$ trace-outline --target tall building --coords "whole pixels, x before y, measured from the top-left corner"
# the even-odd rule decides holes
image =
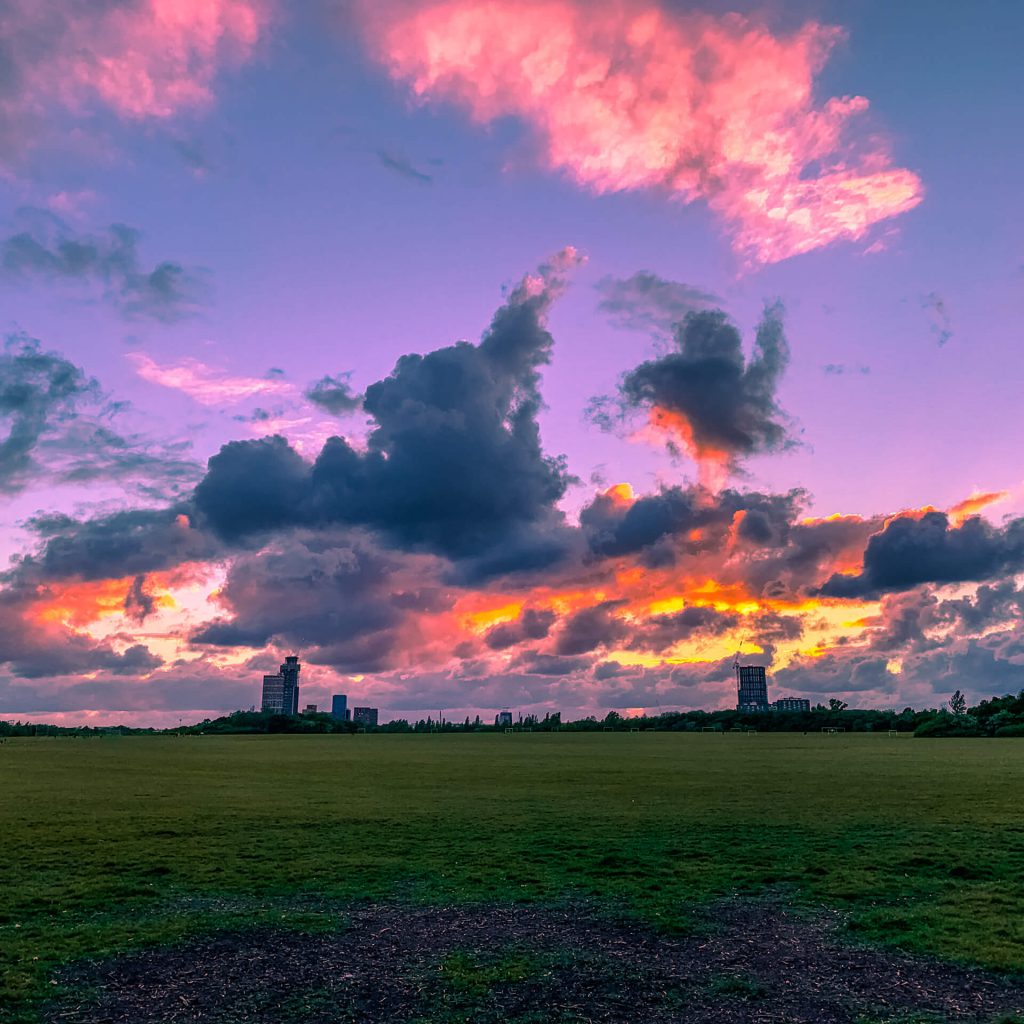
[[[378,709],[366,707],[354,707],[352,714],[352,721],[357,724],[366,727],[376,727],[378,724]]]
[[[513,727],[513,716],[511,711],[507,710],[501,710],[495,718],[495,723],[496,727],[503,728]]]
[[[338,721],[346,721],[350,718],[347,706],[347,695],[342,694],[332,695],[331,713],[331,717]]]
[[[279,674],[263,675],[261,711],[283,714],[284,684],[284,678]]]
[[[261,707],[261,711],[297,716],[299,708],[298,700],[299,692],[298,680],[300,669],[298,656],[288,656],[276,675],[264,675]]]
[[[300,668],[298,656],[287,656],[284,663],[279,667],[279,674],[283,677],[284,685],[283,705],[285,714],[297,715],[299,707],[299,676]]]
[[[767,691],[766,670],[763,666],[742,666],[737,662],[734,666],[736,673],[738,696],[737,711],[745,711],[766,712],[770,710]]]

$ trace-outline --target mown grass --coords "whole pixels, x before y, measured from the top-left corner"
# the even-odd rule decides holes
[[[421,902],[592,899],[611,912],[637,916],[669,929],[687,929],[691,907],[730,893],[778,893],[795,903],[832,905],[851,912],[851,928],[866,939],[1012,971],[1024,971],[1024,818],[1024,743],[1008,740],[915,740],[880,735],[533,734],[512,735],[296,736],[11,740],[0,748],[0,783],[4,806],[0,843],[0,1018],[29,1020],[58,962],[186,937],[200,930],[270,922],[302,928],[333,927],[337,918],[324,907],[364,898]]]

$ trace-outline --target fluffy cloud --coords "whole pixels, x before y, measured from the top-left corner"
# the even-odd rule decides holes
[[[0,96],[0,151],[9,156],[21,153],[40,131],[50,110],[60,107],[78,114],[100,105],[127,119],[166,118],[184,111],[205,108],[212,100],[215,81],[222,66],[238,65],[248,59],[267,30],[272,9],[269,0],[39,0],[8,0],[0,14],[4,47],[5,78]]]
[[[228,444],[210,463],[209,473],[196,490],[196,507],[205,521],[224,539],[300,524],[340,523],[378,528],[404,543],[462,558],[486,552],[494,558],[499,540],[528,555],[531,535],[539,535],[534,550],[546,550],[544,531],[562,520],[556,506],[569,481],[562,463],[542,453],[538,425],[540,368],[549,361],[552,339],[543,323],[548,309],[564,285],[564,274],[579,258],[568,249],[514,289],[477,346],[463,342],[423,355],[402,356],[391,375],[367,388],[363,406],[374,422],[365,453],[356,452],[342,437],[330,438],[311,468],[280,437]]]
[[[783,413],[776,400],[776,388],[790,358],[779,306],[769,307],[757,329],[753,355],[746,360],[739,332],[722,311],[688,312],[675,331],[675,350],[642,364],[627,373],[620,384],[618,402],[624,415],[640,409],[649,415],[651,429],[675,450],[681,450],[698,462],[704,482],[720,486],[742,457],[777,450],[792,444]],[[594,406],[594,418],[604,427],[614,426],[611,400],[598,398]]]
[[[815,80],[843,33],[812,21],[791,32],[774,32],[760,22],[733,14],[718,17],[634,0],[596,5],[577,0],[498,0],[484,5],[467,0],[364,0],[358,7],[371,49],[393,77],[408,83],[415,97],[452,102],[484,125],[507,115],[522,118],[536,133],[547,165],[597,193],[653,188],[685,203],[703,199],[725,222],[738,252],[752,261],[773,262],[843,239],[861,239],[875,223],[910,210],[921,200],[922,188],[916,174],[894,166],[880,134],[856,131],[869,102],[856,95],[815,102]]]
[[[882,592],[909,589],[923,583],[950,583],[987,580],[1000,573],[1018,572],[1024,569],[1024,519],[1015,519],[1002,528],[996,528],[978,516],[970,517],[960,526],[951,526],[947,514],[930,510],[919,517],[901,516],[890,519],[882,532],[872,536],[866,547],[862,571],[856,575],[833,575],[820,590],[823,595],[838,597],[858,597],[875,595]]]

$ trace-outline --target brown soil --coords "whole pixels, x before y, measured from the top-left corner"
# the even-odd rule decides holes
[[[68,969],[57,979],[72,995],[49,1007],[45,1019],[53,1024],[188,1024],[388,1022],[524,1022],[687,1022],[691,1024],[846,1024],[893,1021],[991,1022],[1024,1012],[1024,987],[984,972],[846,942],[839,935],[839,915],[825,914],[811,921],[772,904],[733,901],[718,908],[704,934],[670,938],[635,925],[608,922],[583,908],[362,906],[345,911],[343,931],[313,935],[265,929],[226,934]]]

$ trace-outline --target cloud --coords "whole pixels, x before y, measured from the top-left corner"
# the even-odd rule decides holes
[[[556,507],[570,480],[561,461],[543,454],[538,427],[540,368],[549,361],[552,339],[544,324],[548,308],[565,286],[565,275],[581,258],[568,248],[515,287],[477,346],[464,342],[423,355],[403,355],[390,376],[368,387],[362,405],[375,424],[362,454],[340,437],[330,438],[311,468],[280,438],[228,444],[210,462],[208,475],[196,490],[196,509],[222,538],[231,539],[250,533],[315,522],[359,525],[382,530],[399,542],[465,559],[485,552],[495,558],[500,541],[519,551],[533,546],[529,536],[556,527],[562,518]]]
[[[968,518],[960,526],[951,526],[947,514],[936,511],[929,511],[919,517],[901,516],[890,519],[884,529],[869,539],[864,555],[863,568],[858,575],[834,574],[821,588],[821,595],[846,598],[870,596],[890,591],[906,590],[924,583],[948,583],[988,580],[1000,573],[1024,571],[1024,519],[1016,519],[999,529],[977,516]]]
[[[953,338],[953,329],[952,318],[946,301],[934,291],[923,296],[921,300],[921,307],[928,313],[930,330],[935,337],[939,346],[943,346]]]
[[[194,528],[186,512],[171,509],[128,509],[84,520],[63,516],[29,520],[27,526],[43,538],[43,543],[38,551],[22,556],[8,573],[0,575],[0,581],[10,585],[17,583],[34,585],[70,579],[95,580],[135,577],[187,563],[210,560],[223,552],[210,535]]]
[[[121,650],[109,641],[96,639],[44,614],[49,595],[45,587],[14,585],[0,591],[0,649],[3,661],[15,676],[32,679],[80,674],[100,671],[116,675],[135,674],[152,670],[162,663],[142,644],[120,645]]]
[[[0,414],[9,421],[9,432],[0,445],[0,489],[8,491],[21,489],[27,476],[37,468],[35,454],[44,436],[59,432],[76,417],[78,405],[86,401],[98,402],[100,394],[98,382],[84,376],[81,369],[54,352],[42,351],[38,342],[21,337],[7,339],[0,361]]]
[[[753,356],[744,358],[740,333],[722,311],[689,312],[675,330],[675,351],[644,363],[627,373],[620,384],[618,401],[623,415],[641,409],[648,413],[655,436],[665,438],[672,450],[680,450],[696,460],[703,472],[710,467],[715,470],[704,482],[735,470],[739,461],[746,456],[782,449],[793,444],[775,394],[778,382],[788,363],[789,351],[783,328],[781,306],[769,306],[757,329]],[[606,400],[598,400],[595,406],[597,422],[606,427],[613,426]]]
[[[825,374],[837,376],[856,372],[862,375],[866,375],[870,374],[870,367],[866,365],[861,365],[856,367],[845,364],[828,363],[821,368]]]
[[[484,638],[486,645],[493,650],[500,651],[526,642],[540,640],[547,637],[556,618],[555,613],[549,609],[528,609],[523,611],[519,618],[511,622],[498,625],[488,631]]]
[[[359,409],[363,400],[362,396],[353,392],[349,383],[349,374],[340,374],[336,376],[326,375],[312,385],[304,394],[307,399],[333,415],[343,415]]]
[[[615,614],[624,603],[621,599],[603,602],[575,613],[566,619],[555,638],[555,653],[562,656],[574,656],[589,653],[601,647],[613,646],[628,635],[628,626]]]
[[[664,279],[649,271],[640,271],[627,278],[604,277],[597,283],[596,288],[602,296],[597,308],[607,316],[614,326],[656,334],[671,335],[688,313],[720,306],[721,299],[694,286]]]
[[[1012,576],[1024,570],[1024,519],[995,526],[977,517],[1005,494],[977,491],[942,514],[929,508],[883,516],[808,516],[808,493],[666,485],[642,495],[625,482],[604,487],[572,519],[559,508],[571,478],[564,462],[546,453],[540,438],[541,377],[553,351],[548,316],[579,256],[567,249],[510,289],[477,344],[463,342],[400,358],[391,373],[367,388],[363,407],[371,425],[365,446],[332,437],[309,459],[277,435],[226,444],[193,490],[151,506],[93,515],[38,514],[22,524],[35,541],[0,577],[0,656],[17,679],[0,697],[10,707],[60,707],[54,687],[68,688],[67,706],[136,707],[124,686],[132,679],[161,707],[174,660],[197,688],[208,665],[208,693],[188,697],[188,707],[231,706],[243,690],[237,671],[216,666],[249,659],[252,673],[244,705],[258,698],[258,651],[298,650],[321,687],[340,685],[337,673],[366,675],[359,691],[382,707],[544,705],[554,708],[725,706],[734,701],[730,662],[737,648],[771,668],[773,692],[848,693],[872,704],[930,699],[929,669],[945,680],[972,666],[1002,686],[1024,662],[1024,602]],[[28,454],[16,476],[70,471],[92,429],[120,413],[86,374],[60,356],[22,338],[8,350],[10,376],[0,395]],[[665,360],[682,359],[684,380],[721,356],[748,406],[774,393],[744,379],[761,360],[784,362],[768,337],[748,360],[723,313],[691,312],[679,328],[676,352],[649,363],[660,386]],[[224,379],[205,367],[187,379],[204,387]],[[253,381],[297,389],[273,373]],[[340,376],[324,378],[326,391],[343,384]]]
[[[898,678],[888,671],[886,656],[855,652],[848,654],[829,654],[815,658],[801,658],[772,674],[772,684],[781,691],[792,691],[803,694],[822,695],[848,694],[868,691],[893,692]]]
[[[922,198],[922,184],[913,172],[894,166],[881,132],[859,129],[869,105],[864,97],[846,96],[815,102],[815,81],[843,34],[839,29],[812,21],[791,32],[773,32],[761,22],[734,14],[717,16],[633,1],[595,5],[578,0],[500,0],[481,5],[470,0],[364,1],[357,5],[370,49],[392,77],[408,84],[417,99],[454,103],[481,125],[509,116],[521,118],[535,133],[546,165],[595,193],[654,190],[683,203],[704,200],[725,223],[736,251],[752,262],[770,263],[844,239],[861,239],[874,224],[912,209]]]
[[[377,151],[377,157],[382,165],[402,177],[420,184],[433,184],[433,176],[416,168],[412,162],[404,156],[381,149]]]
[[[176,364],[159,364],[145,353],[132,353],[128,356],[135,364],[138,375],[151,383],[183,392],[201,404],[211,406],[237,403],[256,396],[273,395],[290,395],[294,389],[290,384],[275,377],[243,377],[233,376],[193,358],[187,358]]]
[[[100,286],[106,298],[128,319],[148,318],[169,324],[196,314],[205,303],[208,289],[205,274],[165,260],[148,271],[142,267],[138,252],[139,232],[123,225],[112,225],[105,236],[78,235],[56,217],[39,210],[24,210],[21,218],[29,222],[26,229],[0,241],[0,262],[5,278],[22,280],[32,279]]]
[[[0,492],[15,493],[41,479],[59,483],[79,483],[101,479],[125,481],[148,496],[165,498],[194,483],[199,471],[186,443],[161,444],[138,434],[121,434],[111,426],[126,410],[126,405],[109,401],[97,381],[57,352],[44,350],[38,341],[19,334],[8,338],[0,351],[0,418],[6,422],[7,436],[0,436]]]
[[[932,693],[949,694],[960,688],[976,699],[1002,693],[1017,693],[1024,689],[1024,653],[1020,645],[1020,629],[1011,634],[993,635],[982,638],[970,638],[908,660],[903,667],[908,681],[926,685]]]
[[[421,667],[429,662],[427,639],[418,632],[420,617],[449,609],[452,599],[438,581],[438,565],[429,555],[412,558],[382,551],[369,538],[358,533],[336,532],[327,535],[302,533],[278,539],[259,553],[236,558],[218,597],[232,618],[212,621],[193,634],[195,644],[262,647],[272,642],[302,646],[316,663],[331,665],[345,672],[374,672],[402,666],[412,653]],[[446,647],[437,660],[446,660],[450,649]]]
[[[58,4],[25,0],[8,0],[4,8],[5,74],[0,97],[0,152],[9,157],[19,157],[43,132],[52,111],[62,109],[76,116],[100,106],[127,120],[166,119],[186,111],[209,107],[220,68],[245,63],[265,36],[271,20],[271,3],[264,0],[70,0]]]

